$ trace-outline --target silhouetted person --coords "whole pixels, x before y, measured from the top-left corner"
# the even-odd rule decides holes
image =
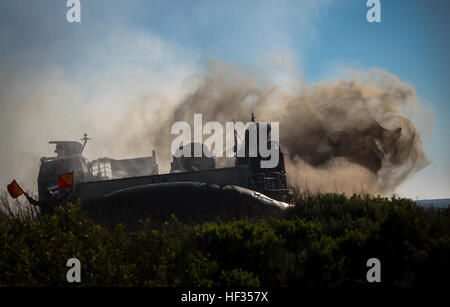
[[[27,199],[29,203],[40,208],[40,211],[42,215],[51,215],[55,213],[57,208],[59,204],[63,202],[71,193],[69,192],[59,198],[54,198],[49,191],[46,192],[49,194],[46,201],[40,201],[36,200],[31,197],[25,192],[24,193],[24,194]]]

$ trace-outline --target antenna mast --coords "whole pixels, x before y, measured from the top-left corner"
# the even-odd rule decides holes
[[[83,146],[83,151],[84,149],[84,148],[88,140],[91,140],[91,138],[86,137],[89,135],[86,133],[84,133],[84,137],[80,140],[83,141],[84,141]]]
[[[251,121],[254,122],[255,122],[254,109],[254,96],[252,95],[251,97],[252,111]]]

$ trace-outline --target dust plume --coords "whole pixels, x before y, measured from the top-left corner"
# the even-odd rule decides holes
[[[323,83],[309,84],[294,74],[279,78],[269,69],[262,73],[239,68],[227,63],[210,62],[205,72],[172,61],[171,69],[163,75],[155,73],[156,69],[142,70],[132,67],[117,80],[98,79],[99,88],[88,91],[82,86],[65,77],[64,72],[59,70],[39,72],[47,77],[42,81],[37,73],[3,75],[0,94],[3,107],[1,126],[2,139],[8,146],[2,146],[2,169],[5,183],[15,177],[22,182],[35,181],[39,157],[50,154],[48,140],[77,140],[85,131],[93,137],[84,154],[91,160],[99,157],[126,158],[150,155],[156,149],[160,173],[168,172],[171,159],[170,147],[175,135],[170,134],[171,125],[177,121],[193,122],[193,113],[203,113],[203,122],[216,121],[223,123],[233,120],[248,122],[253,110],[258,121],[280,121],[280,145],[285,154],[289,184],[300,190],[379,193],[386,194],[391,192],[407,178],[427,165],[428,161],[421,146],[421,138],[411,119],[405,115],[421,112],[414,88],[402,82],[395,76],[383,70],[373,70],[367,73],[351,72],[348,77]],[[31,187],[32,183],[27,182],[25,187]],[[25,83],[27,91],[21,88]]]
[[[287,90],[267,79],[262,80],[252,77],[250,73],[227,64],[212,62],[206,75],[198,78],[196,88],[189,93],[169,112],[170,116],[161,120],[147,136],[160,151],[169,149],[174,136],[167,137],[171,125],[177,121],[186,121],[192,123],[194,113],[203,113],[203,121],[217,121],[224,123],[233,119],[248,122],[253,108],[258,120],[280,122],[280,144],[286,155],[289,183],[300,189],[354,193],[379,193],[383,194],[395,191],[396,187],[412,174],[426,166],[428,161],[422,148],[420,136],[411,119],[403,115],[409,112],[417,112],[418,105],[415,91],[413,87],[400,81],[397,77],[383,70],[373,70],[367,73],[351,72],[351,77],[320,84],[310,84],[297,80],[290,80],[291,89]],[[170,152],[166,151],[163,156],[170,156]]]

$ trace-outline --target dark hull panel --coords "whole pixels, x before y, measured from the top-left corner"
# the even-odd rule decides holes
[[[221,187],[217,185],[195,182],[176,182],[172,183],[166,183],[150,184],[122,189],[106,195],[101,199],[88,201],[85,205],[89,212],[95,216],[101,216],[115,222],[134,222],[133,219],[144,219],[148,217],[154,220],[168,219],[172,213],[178,218],[195,221],[206,220],[212,217],[218,217],[229,218],[257,216],[278,213],[289,207],[286,203],[274,200],[260,193],[240,187],[229,185]]]
[[[200,182],[210,184],[215,184],[221,186],[230,185],[234,185],[242,187],[248,187],[248,174],[246,168],[236,167],[227,168],[190,172],[174,173],[137,177],[79,183],[75,188],[74,197],[83,200],[94,200],[103,198],[106,195],[119,190],[134,187],[151,184],[155,184],[169,182]]]

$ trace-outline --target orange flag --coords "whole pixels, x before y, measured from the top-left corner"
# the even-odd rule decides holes
[[[7,189],[12,198],[16,198],[23,194],[24,193],[23,189],[19,186],[15,180],[13,180],[8,186],[7,184]]]
[[[59,176],[58,179],[58,188],[65,188],[72,187],[73,185],[73,172],[69,172],[71,173],[66,173]]]

